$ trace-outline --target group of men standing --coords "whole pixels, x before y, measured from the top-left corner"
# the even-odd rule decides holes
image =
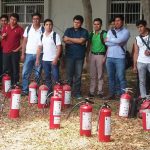
[[[109,99],[114,99],[118,94],[120,97],[127,85],[125,75],[126,70],[125,65],[125,48],[130,35],[129,31],[124,26],[124,19],[122,15],[115,16],[114,21],[114,27],[107,32],[101,29],[102,25],[102,20],[99,18],[95,18],[93,22],[93,32],[90,33],[82,27],[84,20],[81,15],[76,15],[73,19],[73,27],[67,28],[63,36],[63,41],[65,44],[65,62],[66,78],[70,83],[72,87],[72,93],[75,98],[80,99],[82,98],[81,87],[81,79],[85,55],[87,58],[90,70],[90,78],[89,97],[94,97],[95,95],[96,86],[98,86],[97,91],[98,98]],[[0,36],[1,34],[1,47],[3,55],[3,72],[10,71],[12,79],[12,85],[19,81],[19,73],[20,51],[21,49],[21,59],[24,63],[22,73],[22,95],[28,95],[28,91],[29,79],[33,69],[38,83],[40,76],[42,67],[43,67],[46,84],[49,88],[50,93],[52,90],[52,79],[56,82],[59,81],[59,61],[62,51],[62,45],[60,35],[53,31],[53,21],[49,19],[44,20],[44,26],[41,25],[41,15],[35,12],[32,16],[32,25],[27,26],[24,31],[17,23],[19,19],[19,15],[14,13],[10,15],[9,22],[2,26]],[[146,98],[146,93],[144,88],[146,75],[144,70],[148,70],[150,73],[150,61],[149,38],[149,31],[146,27],[146,23],[143,23],[143,19],[136,24],[139,30],[141,36],[136,36],[134,59],[134,71],[138,67],[140,92],[142,98]],[[109,93],[105,98],[104,96],[103,87],[104,83],[103,79],[105,64],[106,65],[109,83]],[[141,25],[144,28],[141,32]],[[3,16],[1,16],[1,23],[3,19]],[[146,44],[142,41],[146,39]],[[8,21],[8,17],[4,18]],[[140,73],[142,68],[142,74]],[[115,88],[118,86],[119,84],[119,88]]]

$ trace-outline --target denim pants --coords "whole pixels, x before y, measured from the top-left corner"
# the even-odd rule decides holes
[[[138,62],[137,64],[139,79],[139,86],[140,90],[141,98],[145,98],[146,96],[146,72],[148,71],[150,74],[150,63],[144,63]],[[149,82],[148,84],[150,84]]]
[[[22,74],[22,91],[27,92],[28,92],[29,79],[33,69],[34,69],[34,73],[36,82],[37,82],[41,81],[39,80],[40,78],[42,67],[41,61],[42,57],[42,53],[41,55],[40,60],[40,65],[36,67],[35,65],[36,59],[36,54],[26,54],[25,62],[24,62]]]
[[[106,61],[106,65],[109,81],[109,92],[111,95],[115,95],[116,93],[115,94],[116,88],[116,86],[119,85],[119,91],[117,91],[121,94],[125,93],[124,92],[123,88],[124,90],[126,87],[125,69],[125,59],[123,58],[112,58],[108,57]],[[119,83],[116,83],[116,77],[117,79]]]
[[[66,66],[66,80],[68,80],[72,87],[73,94],[76,96],[76,95],[80,95],[81,93],[81,79],[83,67],[84,59],[78,59],[66,58],[65,64]]]
[[[54,65],[53,66],[52,61],[43,61],[43,68],[45,76],[45,82],[49,89],[49,92],[52,92],[52,84],[53,84],[59,81],[59,65]]]
[[[13,52],[9,53],[3,53],[3,72],[6,73],[4,72],[9,72],[11,76],[12,85],[17,83],[18,81],[19,83],[19,72],[20,68],[19,64],[20,60],[20,52]]]

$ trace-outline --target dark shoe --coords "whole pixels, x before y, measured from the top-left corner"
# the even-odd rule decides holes
[[[115,99],[115,95],[109,95],[105,97],[104,96],[103,100],[110,100]]]
[[[22,91],[21,96],[28,96],[28,92]]]
[[[98,96],[97,94],[98,98],[103,98],[105,96],[102,94],[98,94]]]
[[[88,97],[93,98],[94,96],[95,95],[90,93],[89,92]]]

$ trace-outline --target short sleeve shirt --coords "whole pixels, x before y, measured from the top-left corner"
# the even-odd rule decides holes
[[[10,25],[6,25],[3,29],[2,31],[2,35],[3,33],[7,33],[7,35],[2,41],[2,45],[3,53],[9,53],[16,49],[20,46],[20,41],[23,36],[23,28],[21,26],[17,25],[15,26],[17,27],[11,28]]]
[[[66,57],[72,58],[83,59],[85,55],[86,48],[86,44],[82,45],[82,44],[71,43],[73,44],[67,44],[65,45],[66,51]],[[83,28],[79,28],[78,30],[75,30],[73,27],[71,28],[66,29],[66,30],[64,34],[64,36],[66,36],[72,38],[86,38],[84,39],[88,40],[88,32],[87,30]]]
[[[43,36],[42,41],[40,40],[38,44],[38,45],[43,46],[43,56],[42,60],[45,61],[53,61],[55,59],[57,52],[57,47],[55,46],[61,45],[61,41],[60,37],[56,32],[56,45],[55,45],[53,37],[53,32],[54,34],[53,30],[47,37],[44,32]]]

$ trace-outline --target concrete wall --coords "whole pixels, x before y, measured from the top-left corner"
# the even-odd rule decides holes
[[[82,0],[74,0],[76,1],[70,0],[51,0],[51,4],[49,8],[50,14],[51,19],[54,21],[55,30],[61,34],[63,34],[63,30],[64,32],[66,28],[72,26],[72,20],[74,16],[78,14],[83,15],[83,11]],[[93,11],[93,18],[98,17],[102,18],[103,22],[103,28],[106,28],[106,12],[107,4],[105,0],[91,0]]]

